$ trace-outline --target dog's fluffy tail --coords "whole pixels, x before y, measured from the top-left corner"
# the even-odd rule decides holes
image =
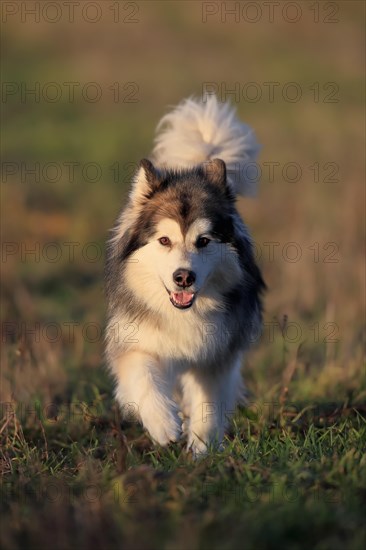
[[[167,168],[190,168],[215,158],[221,158],[227,164],[228,182],[235,194],[250,195],[255,193],[257,175],[258,171],[255,162],[260,147],[257,142],[254,133],[249,126],[241,122],[236,116],[235,110],[227,103],[219,103],[215,95],[210,95],[198,100],[191,98],[184,100],[172,111],[164,116],[157,127],[157,135],[153,152],[154,160],[159,166]]]

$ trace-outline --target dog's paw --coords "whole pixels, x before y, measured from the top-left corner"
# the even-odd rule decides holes
[[[205,457],[208,453],[208,447],[206,443],[202,440],[195,438],[194,440],[190,440],[187,445],[187,452],[191,452],[194,459],[202,458]]]
[[[194,459],[205,457],[210,451],[217,452],[221,452],[224,450],[224,446],[223,442],[216,437],[212,437],[210,438],[208,434],[202,435],[201,437],[195,433],[191,433],[188,439],[187,452],[191,452]]]
[[[180,419],[181,423],[181,426],[182,436],[187,437],[189,433],[190,423],[190,419],[187,417],[182,414],[184,413],[179,412],[178,415]]]
[[[181,436],[181,427],[179,418],[175,411],[165,410],[150,411],[149,415],[141,415],[143,424],[145,428],[153,440],[161,446],[166,446],[171,442],[175,442],[179,440]]]

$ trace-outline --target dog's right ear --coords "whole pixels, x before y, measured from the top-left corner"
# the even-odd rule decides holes
[[[145,200],[151,197],[158,188],[161,182],[161,177],[159,173],[152,163],[152,162],[147,159],[142,159],[141,161],[133,182],[131,194],[131,198],[133,202],[140,202]]]

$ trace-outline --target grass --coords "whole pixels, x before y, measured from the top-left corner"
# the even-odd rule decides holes
[[[193,461],[181,442],[165,449],[156,447],[138,424],[122,420],[112,397],[111,382],[105,371],[95,364],[95,345],[87,345],[76,331],[74,341],[68,340],[57,349],[43,339],[25,338],[8,346],[9,365],[4,361],[6,382],[20,397],[3,404],[3,418],[0,426],[2,482],[1,515],[6,528],[1,531],[2,548],[86,547],[91,544],[101,548],[242,548],[266,548],[363,548],[365,535],[364,510],[366,491],[366,427],[365,380],[361,378],[359,366],[349,370],[347,378],[330,389],[329,398],[326,391],[316,392],[322,378],[307,368],[303,358],[316,352],[317,344],[304,344],[296,362],[289,361],[288,345],[282,335],[275,338],[271,357],[279,359],[277,382],[274,368],[263,380],[260,368],[248,366],[248,384],[253,387],[252,376],[260,388],[260,397],[249,396],[248,406],[235,412],[223,452],[212,451],[205,459]],[[337,362],[322,366],[326,385],[337,372]],[[23,383],[27,391],[21,393]]]
[[[315,24],[306,3],[301,3],[304,16],[294,25],[279,18],[272,24],[264,19],[254,25],[216,20],[202,25],[202,4],[139,2],[139,24],[38,23],[23,23],[15,17],[3,26],[3,81],[12,82],[98,82],[104,94],[98,103],[64,100],[55,103],[23,101],[16,94],[3,103],[3,161],[15,163],[16,173],[2,180],[2,309],[0,460],[2,479],[0,544],[6,550],[55,548],[212,549],[274,549],[357,550],[365,547],[366,451],[366,381],[364,359],[364,166],[358,152],[364,140],[362,117],[364,10],[361,2],[338,3],[339,24]],[[271,82],[298,82],[304,94],[299,103],[287,103],[279,94],[272,103],[264,98],[253,104],[242,98],[236,105],[240,116],[254,127],[263,148],[260,160],[263,170],[258,200],[244,199],[238,205],[257,243],[258,257],[267,285],[263,336],[246,359],[245,378],[249,393],[248,406],[236,412],[223,451],[194,462],[181,442],[166,449],[155,447],[138,423],[121,421],[103,359],[104,300],[102,287],[105,239],[128,190],[129,163],[136,163],[151,150],[154,127],[166,109],[186,95],[199,94],[206,81],[231,89],[237,81],[242,89],[247,82]],[[138,83],[138,103],[114,103],[109,87],[117,81]],[[56,162],[63,170],[57,182],[41,176],[37,182],[30,171],[35,163]],[[283,166],[295,161],[302,169],[300,180],[291,184],[282,174]],[[323,85],[333,81],[339,86],[338,103],[323,103]],[[82,172],[84,164],[97,162],[103,171],[100,180],[92,183]],[[289,261],[283,251],[293,241],[302,251],[297,262]],[[68,177],[64,162],[79,162],[73,181]],[[101,253],[95,260],[84,254],[89,242]],[[267,163],[280,162],[273,179],[265,168]],[[335,181],[329,181],[329,162],[337,166]],[[311,86],[318,82],[321,98],[316,103]],[[52,261],[52,246],[61,253],[57,261]],[[319,163],[319,177],[314,177],[314,163]]]
[[[362,548],[365,534],[364,507],[366,485],[365,430],[365,407],[353,403],[323,404],[294,411],[284,398],[274,406],[261,407],[261,413],[243,409],[236,414],[224,451],[194,462],[181,443],[166,449],[156,448],[140,428],[133,424],[121,424],[119,415],[109,396],[98,391],[103,384],[88,381],[88,389],[94,391],[94,399],[86,401],[72,400],[68,403],[44,407],[40,401],[33,403],[34,410],[8,410],[1,428],[3,482],[2,521],[13,528],[2,530],[2,543],[5,548],[45,548],[52,544],[55,548],[86,547],[92,542],[98,547],[107,548],[121,545],[126,548],[241,548],[244,540],[246,548],[348,548]]]

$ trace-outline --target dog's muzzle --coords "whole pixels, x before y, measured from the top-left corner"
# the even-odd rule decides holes
[[[177,291],[168,291],[170,300],[174,307],[181,309],[187,309],[192,306],[195,296],[195,292],[189,289],[194,283],[196,279],[196,276],[194,272],[183,268],[179,268],[174,272],[172,277],[174,284],[182,289]]]

